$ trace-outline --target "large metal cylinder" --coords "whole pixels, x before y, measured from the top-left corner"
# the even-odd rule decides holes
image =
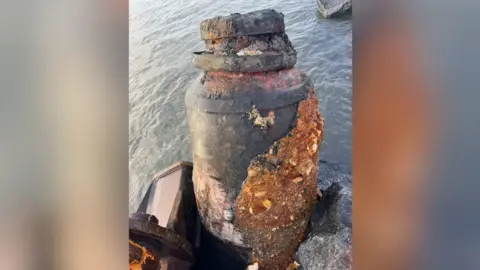
[[[318,102],[311,80],[295,68],[296,53],[286,34],[283,15],[273,10],[263,10],[255,12],[214,18],[201,22],[201,35],[208,51],[193,53],[193,65],[206,71],[188,90],[186,96],[187,117],[193,146],[194,164],[193,180],[198,209],[205,228],[224,243],[251,254],[245,259],[250,263],[257,262],[261,269],[285,269],[291,262],[295,249],[303,239],[316,200],[318,151],[323,138],[323,120],[318,109]]]

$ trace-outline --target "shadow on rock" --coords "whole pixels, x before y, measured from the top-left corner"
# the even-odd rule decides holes
[[[337,270],[350,269],[352,264],[351,249],[352,224],[351,173],[348,168],[335,164],[324,161],[320,161],[319,168],[319,185],[322,195],[316,206],[316,210],[310,221],[310,233],[307,238],[301,245],[296,254],[296,259],[301,264],[301,269],[310,270]]]

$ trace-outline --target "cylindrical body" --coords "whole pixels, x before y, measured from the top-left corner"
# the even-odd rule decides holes
[[[293,252],[303,238],[316,198],[316,183],[318,150],[323,137],[323,120],[318,111],[318,103],[311,81],[294,67],[296,60],[296,53],[284,31],[284,15],[269,9],[245,14],[238,14],[206,20],[201,23],[201,34],[208,51],[194,53],[193,65],[206,71],[187,91],[186,100],[188,123],[193,144],[194,164],[193,180],[198,209],[204,226],[208,231],[227,245],[234,246],[236,250],[254,251],[247,259],[247,263],[258,262],[262,269],[279,269],[291,262]]]

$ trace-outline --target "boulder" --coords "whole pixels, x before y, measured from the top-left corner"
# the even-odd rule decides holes
[[[352,265],[352,243],[351,239],[352,235],[352,196],[351,173],[347,168],[331,163],[324,161],[320,161],[319,168],[319,186],[322,192],[322,196],[316,206],[316,210],[310,221],[310,232],[305,241],[301,244],[296,253],[296,260],[300,265],[300,269],[307,270],[344,270],[351,269]]]
[[[352,179],[352,173],[350,168],[336,163],[330,162],[324,160],[320,160],[318,167],[318,185],[321,191],[325,191],[335,183],[339,183],[343,185],[351,185]]]
[[[352,228],[352,223],[351,219],[352,211],[352,174],[350,168],[341,165],[323,160],[320,160],[319,165],[318,186],[322,194],[320,199],[316,206],[315,212],[311,219],[311,231],[321,232],[326,231],[334,232],[344,227]]]
[[[301,244],[296,254],[296,260],[300,265],[300,269],[307,270],[346,270],[352,268],[352,254],[351,250],[352,240],[352,234],[351,229],[345,227],[344,229],[334,234],[326,233],[314,234]]]
[[[334,183],[330,188],[322,192],[321,200],[317,203],[315,211],[310,222],[310,231],[313,233],[320,233],[324,232],[335,233],[344,229],[345,228],[352,228],[352,191],[351,184]]]
[[[352,9],[352,1],[350,0],[317,0],[317,4],[319,12],[326,18],[329,18],[335,16],[340,15],[349,11]]]

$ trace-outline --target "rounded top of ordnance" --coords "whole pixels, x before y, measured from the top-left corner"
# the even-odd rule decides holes
[[[280,33],[286,32],[285,31],[284,15],[272,9],[266,9],[243,14],[235,13],[229,16],[221,16],[205,20],[200,23],[200,32],[202,40],[209,40],[222,38],[244,36],[265,34]]]

